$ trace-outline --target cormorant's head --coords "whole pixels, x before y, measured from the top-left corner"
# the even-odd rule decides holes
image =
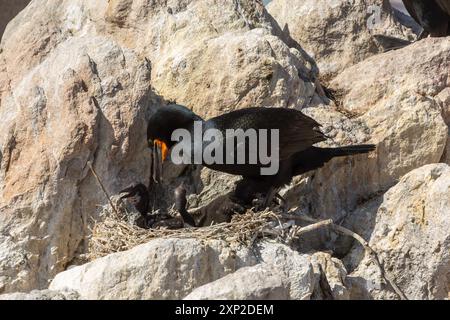
[[[150,119],[148,123],[147,136],[148,147],[153,150],[152,155],[152,176],[155,182],[161,182],[162,163],[167,157],[170,149],[176,142],[171,140],[172,133],[177,129],[192,127],[194,121],[202,121],[202,119],[186,107],[176,104],[172,104],[158,109],[154,115]]]

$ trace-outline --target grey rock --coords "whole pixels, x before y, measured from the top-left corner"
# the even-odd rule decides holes
[[[316,92],[317,67],[312,59],[304,53],[299,45],[287,45],[287,38],[259,1],[206,1],[178,0],[150,2],[141,0],[137,1],[38,1],[34,0],[8,26],[1,42],[0,77],[0,147],[2,156],[0,166],[0,233],[3,237],[0,267],[0,292],[27,291],[48,286],[48,281],[86,251],[91,220],[98,219],[100,207],[108,202],[86,164],[90,161],[110,194],[114,194],[131,183],[148,183],[150,159],[146,141],[146,123],[152,112],[170,100],[186,105],[205,118],[231,110],[254,105],[289,107],[309,105],[311,101],[320,101]],[[173,186],[152,190],[164,206],[170,206]],[[207,192],[208,184],[200,184],[195,193],[204,191],[196,203],[203,205],[215,191]],[[174,180],[181,172],[168,166],[165,171]]]
[[[28,293],[12,293],[8,294],[0,295],[0,300],[77,300],[79,295],[75,292],[62,292],[47,290],[34,290]]]
[[[403,292],[410,299],[447,299],[450,288],[449,275],[450,263],[450,167],[445,164],[433,164],[414,170],[402,178],[397,185],[390,189],[383,197],[380,205],[361,208],[348,217],[345,224],[353,230],[365,236],[371,246],[378,254],[386,272],[392,277]],[[353,297],[379,299],[399,299],[386,283],[381,276],[378,268],[374,266],[358,245],[355,247],[344,260],[352,271],[349,277]]]

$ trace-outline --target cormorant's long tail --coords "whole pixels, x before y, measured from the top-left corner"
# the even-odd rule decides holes
[[[299,175],[304,173],[321,167],[333,158],[337,157],[341,157],[368,153],[375,150],[377,146],[370,144],[365,145],[358,145],[342,147],[332,148],[326,148],[312,147],[298,153],[294,155],[294,175]]]
[[[370,144],[366,144],[368,145],[358,145],[341,147],[333,148],[319,148],[321,153],[334,157],[348,156],[351,155],[360,154],[364,154],[375,150],[377,146]]]

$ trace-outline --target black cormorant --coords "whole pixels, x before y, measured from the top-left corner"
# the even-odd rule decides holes
[[[236,163],[237,147],[235,143],[233,151],[227,150],[225,140],[220,141],[224,156],[231,152],[234,157],[235,162],[210,163],[202,162],[201,164],[211,169],[243,177],[243,182],[237,186],[236,197],[240,197],[240,193],[244,194],[244,200],[248,205],[253,195],[252,188],[266,196],[265,206],[269,205],[279,188],[290,183],[293,177],[321,167],[332,158],[367,153],[375,149],[375,145],[360,145],[331,148],[320,148],[312,145],[327,139],[325,135],[320,131],[320,124],[313,119],[294,109],[258,107],[236,110],[205,121],[184,106],[176,105],[171,105],[161,108],[149,119],[147,137],[149,145],[154,147],[154,157],[162,157],[153,161],[160,163],[166,158],[168,151],[178,143],[171,139],[173,131],[181,128],[186,130],[191,134],[192,140],[187,142],[190,146],[192,155],[205,150],[211,142],[195,141],[195,130],[194,121],[201,122],[203,132],[209,129],[216,129],[226,137],[228,129],[256,130],[267,129],[267,139],[268,143],[267,150],[271,150],[270,137],[271,130],[276,129],[279,134],[279,146],[278,150],[279,170],[273,175],[263,175],[260,170],[269,166],[258,158],[256,164],[249,163],[249,143],[245,147],[245,164]]]

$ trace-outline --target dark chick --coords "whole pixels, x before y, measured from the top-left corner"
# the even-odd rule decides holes
[[[147,187],[140,183],[138,184],[134,184],[121,191],[120,194],[124,194],[119,199],[127,199],[136,209],[141,215],[141,219],[137,223],[138,226],[146,229],[150,228],[163,227],[171,229],[183,228],[183,223],[167,214],[149,214],[149,193]],[[187,212],[186,207],[187,203],[186,198],[186,191],[182,188],[178,188],[176,192],[176,207],[179,211],[183,219],[184,224],[191,226],[195,226],[195,222],[191,215]]]
[[[147,130],[147,138],[148,146],[151,150],[152,156],[151,167],[150,171],[151,180],[156,183],[160,183],[162,179],[162,164],[168,156],[168,150],[173,147],[175,143],[171,139],[172,132],[177,129],[184,128],[192,128],[194,121],[204,121],[199,117],[185,107],[178,105],[171,105],[157,111],[150,119]]]
[[[421,38],[428,35],[435,37],[444,37],[450,35],[450,0],[402,0],[408,12],[412,17],[424,30]]]
[[[128,217],[130,222],[141,228],[147,229],[151,227],[148,223],[149,199],[149,194],[146,186],[142,184],[134,184],[119,192],[122,196],[121,195],[120,199],[126,199],[130,204],[134,206],[136,210],[140,213],[140,217],[135,217],[132,215]]]
[[[263,163],[259,160],[252,165],[248,161],[251,155],[250,148],[251,143],[246,143],[245,156],[246,161],[243,165],[236,162],[237,148],[227,150],[225,140],[221,141],[224,156],[230,152],[234,155],[234,162],[214,163],[201,163],[205,166],[215,170],[243,177],[243,182],[237,186],[236,197],[242,192],[244,200],[248,204],[254,193],[251,189],[255,188],[255,193],[262,193],[266,195],[265,206],[269,204],[279,188],[290,183],[293,177],[321,167],[332,158],[367,153],[375,149],[375,145],[362,145],[333,148],[321,148],[312,146],[327,139],[320,129],[320,124],[311,118],[296,110],[280,108],[251,108],[238,110],[204,121],[188,109],[178,105],[172,105],[159,109],[149,122],[148,131],[148,138],[151,143],[157,141],[165,148],[170,149],[177,143],[170,140],[173,130],[183,128],[191,132],[194,138],[194,121],[200,121],[203,126],[203,132],[209,129],[215,129],[219,131],[225,136],[228,129],[256,130],[267,129],[269,133],[274,129],[278,130],[279,136],[279,146],[278,150],[279,170],[273,175],[261,175],[261,168],[267,168],[267,163]],[[198,142],[188,141],[193,152],[205,150],[211,142]],[[270,134],[267,139],[268,145],[267,149],[271,151]],[[260,145],[258,140],[256,145]]]
[[[186,191],[184,187],[183,186],[179,186],[175,191],[175,207],[176,209],[180,214],[183,219],[185,225],[192,227],[196,227],[197,225],[194,219],[191,215],[187,210],[187,206]]]

